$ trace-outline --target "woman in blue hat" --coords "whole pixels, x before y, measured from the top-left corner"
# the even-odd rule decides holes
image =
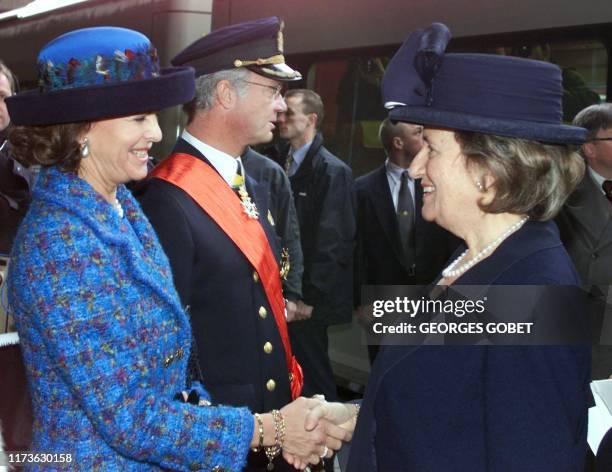
[[[374,365],[354,435],[348,471],[582,471],[585,461],[590,354],[588,346],[564,343],[563,336],[552,336],[559,323],[583,318],[576,289],[578,282],[576,271],[559,238],[553,218],[581,178],[585,167],[575,148],[587,137],[584,129],[561,124],[561,71],[554,65],[533,60],[478,54],[444,54],[450,34],[444,25],[435,24],[410,36],[389,64],[383,83],[383,98],[391,109],[389,119],[423,124],[425,144],[410,166],[411,175],[424,189],[422,216],[450,231],[465,241],[437,280],[438,299],[459,300],[450,293],[479,293],[489,315],[499,315],[495,330],[514,321],[532,322],[537,334],[536,345],[522,346],[493,344],[522,344],[534,339],[524,334],[504,339],[500,333],[471,337],[474,345],[385,346]],[[502,304],[489,308],[491,292],[501,296]],[[455,311],[445,321],[460,323],[463,315]],[[449,336],[450,343],[464,343],[465,339]],[[479,316],[463,318],[477,326]]]
[[[249,447],[265,447],[270,463],[281,451],[298,467],[317,460],[330,449],[337,449],[345,432],[332,425],[304,430],[307,410],[321,401],[302,398],[271,414],[253,415],[247,408],[211,407],[207,392],[198,384],[186,385],[188,361],[192,338],[188,319],[175,290],[168,261],[151,226],[123,184],[146,177],[150,146],[162,138],[154,111],[190,101],[194,93],[194,72],[188,67],[160,69],[156,50],[143,34],[122,28],[100,27],[69,32],[46,45],[37,57],[41,89],[12,96],[7,101],[14,127],[10,135],[13,155],[23,163],[42,166],[29,211],[15,239],[8,281],[8,302],[18,328],[31,391],[34,419],[31,451],[52,454],[31,459],[80,470],[143,470],[156,469],[237,471],[243,467]],[[179,393],[192,387],[192,394]]]

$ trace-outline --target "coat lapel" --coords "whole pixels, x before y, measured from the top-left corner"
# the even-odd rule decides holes
[[[404,256],[399,234],[399,228],[386,173],[384,164],[378,170],[371,186],[371,200],[374,211],[398,261],[405,265]]]

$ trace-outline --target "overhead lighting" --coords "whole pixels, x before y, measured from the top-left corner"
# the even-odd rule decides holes
[[[23,7],[8,11],[0,14],[0,21],[13,18],[26,18],[45,13],[72,5],[88,1],[86,0],[35,0]]]

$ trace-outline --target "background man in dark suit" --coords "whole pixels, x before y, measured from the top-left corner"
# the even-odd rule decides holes
[[[573,124],[588,129],[587,142],[581,146],[580,152],[586,160],[587,168],[584,178],[568,200],[557,218],[562,240],[578,271],[583,288],[589,293],[591,312],[601,323],[600,337],[602,345],[593,347],[592,360],[592,379],[608,378],[612,373],[612,317],[610,286],[612,282],[612,103],[603,103],[586,107],[575,118]]]
[[[408,168],[423,144],[423,126],[402,122],[393,122],[386,118],[380,126],[379,137],[387,156],[385,163],[380,167],[356,180],[355,186],[357,199],[357,245],[355,255],[354,301],[360,321],[367,325],[369,321],[366,309],[361,306],[361,285],[426,285],[432,282],[459,243],[455,237],[434,223],[425,221],[421,216],[422,197],[423,193],[420,180],[416,181],[409,176]],[[371,361],[373,361],[379,346],[368,346]]]
[[[284,158],[284,166],[289,175],[300,227],[300,234],[304,260],[304,273],[302,281],[303,299],[298,302],[297,320],[289,324],[290,336],[295,353],[304,370],[304,396],[322,393],[330,400],[336,399],[336,389],[328,354],[328,340],[327,329],[329,325],[351,321],[352,270],[355,226],[352,172],[348,166],[325,148],[321,134],[317,132],[324,115],[323,104],[319,95],[309,89],[294,89],[286,93],[287,112],[279,114],[279,135],[290,142],[288,153]]]

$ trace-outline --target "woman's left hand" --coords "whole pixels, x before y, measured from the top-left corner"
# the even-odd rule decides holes
[[[336,402],[322,402],[313,407],[309,412],[306,418],[305,426],[306,430],[313,430],[322,419],[326,420],[336,425],[349,434],[345,435],[341,438],[337,438],[346,441],[350,441],[356,424],[358,408],[355,404],[349,403],[348,404]]]

